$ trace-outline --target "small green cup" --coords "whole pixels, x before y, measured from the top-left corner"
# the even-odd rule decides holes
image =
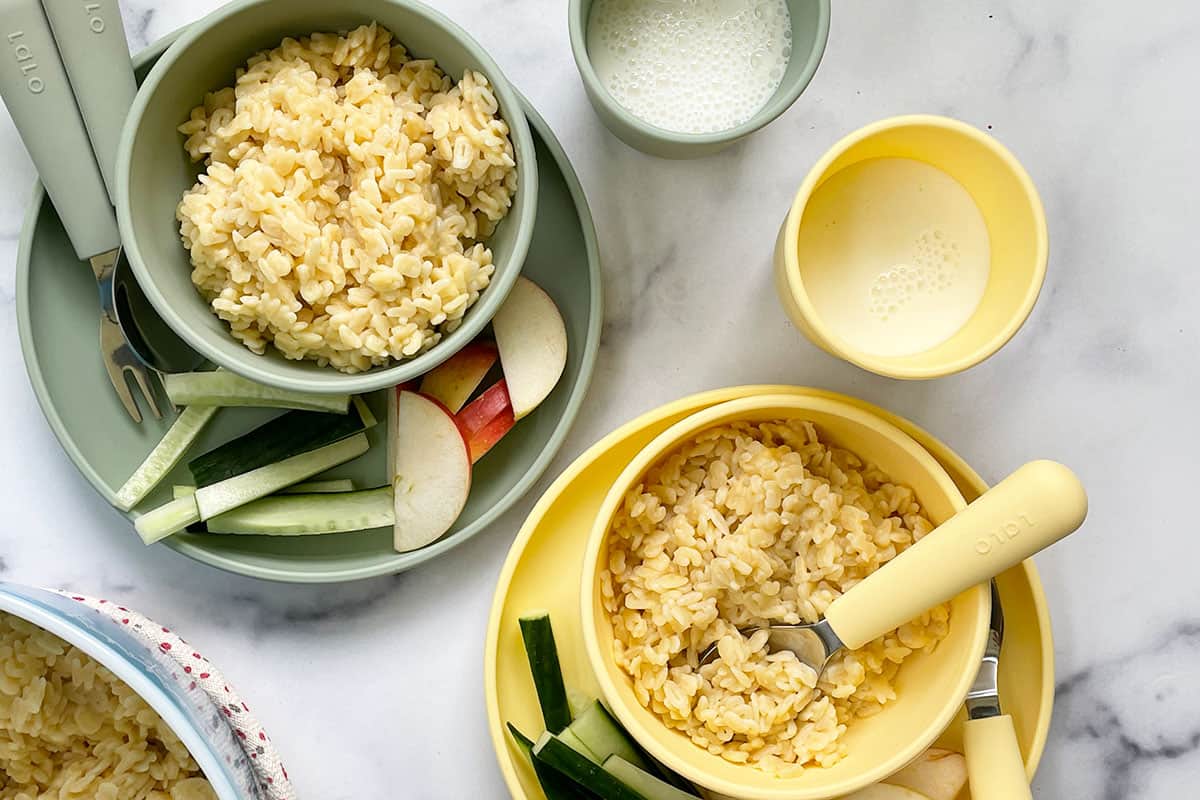
[[[586,33],[593,0],[569,0],[568,21],[572,51],[588,97],[597,114],[608,129],[628,145],[643,152],[663,158],[682,159],[711,155],[767,125],[789,108],[811,81],[823,56],[830,25],[830,0],[787,0],[792,28],[792,54],[780,85],[769,101],[751,118],[741,125],[722,131],[700,134],[677,133],[651,124],[631,114],[612,97],[594,70],[586,46]]]

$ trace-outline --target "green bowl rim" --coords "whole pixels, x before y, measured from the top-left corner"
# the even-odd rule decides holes
[[[790,108],[810,84],[823,58],[830,30],[831,0],[815,0],[818,6],[817,36],[803,69],[793,84],[784,92],[778,92],[748,120],[740,125],[720,131],[700,134],[675,132],[649,123],[629,112],[612,97],[594,70],[586,45],[586,21],[583,17],[581,0],[569,0],[568,15],[569,37],[574,61],[585,85],[592,90],[588,94],[603,105],[606,110],[625,124],[648,138],[665,143],[684,146],[724,144],[738,140],[768,125]]]
[[[519,102],[562,175],[575,206],[584,238],[591,295],[588,324],[578,376],[555,430],[530,468],[497,503],[467,527],[420,550],[397,554],[384,565],[313,573],[243,564],[239,559],[212,552],[194,543],[173,538],[163,540],[167,546],[195,560],[232,573],[267,580],[292,583],[336,583],[399,573],[426,562],[475,536],[520,499],[544,473],[560,449],[577,416],[591,382],[600,342],[603,313],[603,293],[598,242],[594,223],[584,190],[565,152],[546,121],[516,88],[512,88]],[[45,193],[41,183],[36,179],[19,238],[16,272],[16,302],[19,340],[27,372],[41,411],[70,460],[106,502],[112,504],[115,498],[90,463],[84,458],[54,407],[34,351],[30,315],[28,285],[33,238]],[[165,35],[135,56],[138,65],[163,52],[180,31]]]
[[[298,364],[258,355],[243,347],[232,357],[208,343],[162,294],[135,238],[129,183],[135,138],[146,108],[163,75],[176,66],[177,59],[218,24],[251,7],[281,0],[235,0],[157,41],[168,43],[140,86],[121,132],[116,163],[117,218],[125,254],[145,295],[169,327],[192,348],[212,362],[259,383],[285,389],[323,393],[363,393],[406,382],[436,367],[474,339],[489,323],[520,275],[532,238],[537,208],[537,168],[534,144],[527,120],[519,115],[505,115],[514,144],[523,152],[517,166],[520,182],[514,201],[522,214],[508,262],[513,267],[499,274],[486,288],[460,326],[424,353],[388,366],[348,375],[329,367],[317,385],[305,377]],[[529,106],[488,52],[466,30],[435,9],[416,0],[378,0],[386,4],[408,8],[451,35],[467,49],[490,79],[502,108],[523,110]]]

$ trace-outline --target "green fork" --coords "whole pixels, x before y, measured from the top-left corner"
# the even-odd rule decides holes
[[[0,30],[7,52],[0,54],[0,92],[78,257],[90,263],[99,288],[101,357],[115,391],[132,419],[139,424],[143,418],[129,384],[136,386],[154,417],[161,417],[152,386],[160,380],[155,372],[145,367],[130,347],[117,319],[112,279],[121,255],[120,236],[113,207],[115,155],[121,128],[136,91],[133,73],[103,67],[130,58],[116,0],[44,0],[0,0]]]

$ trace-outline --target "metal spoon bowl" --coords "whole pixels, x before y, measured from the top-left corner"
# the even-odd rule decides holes
[[[178,373],[194,371],[206,363],[206,359],[190,347],[172,331],[156,312],[135,279],[130,266],[123,252],[116,264],[112,284],[114,304],[119,324],[133,353],[144,365],[163,373]]]
[[[771,652],[792,651],[799,661],[812,667],[819,675],[831,657],[845,646],[826,619],[822,619],[814,624],[775,624],[740,628],[739,633],[748,638],[762,629],[769,631],[768,646]],[[699,660],[699,666],[703,666],[719,658],[718,643],[714,642],[703,651]]]

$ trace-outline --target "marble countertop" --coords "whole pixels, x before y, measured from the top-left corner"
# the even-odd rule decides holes
[[[223,574],[160,547],[146,548],[75,470],[44,423],[23,370],[16,332],[14,274],[18,233],[34,172],[6,113],[0,112],[0,403],[9,427],[0,441],[0,499],[10,518],[0,530],[0,578],[119,598],[199,643],[250,701],[283,753],[304,799],[505,797],[486,730],[481,669],[485,622],[496,576],[513,536],[540,490],[587,445],[639,411],[702,389],[753,381],[807,384],[852,393],[908,416],[957,448],[984,476],[995,480],[1028,458],[1051,457],[1075,466],[1091,492],[1091,516],[1083,532],[1038,558],[1055,623],[1058,697],[1048,748],[1034,786],[1037,798],[1172,799],[1200,775],[1200,638],[1200,537],[1186,508],[1200,435],[1194,400],[1200,388],[1200,329],[1193,304],[1200,295],[1195,231],[1200,222],[1200,164],[1195,151],[1200,105],[1189,100],[1200,66],[1200,6],[1175,0],[1135,15],[1127,4],[838,1],[825,61],[805,94],[780,121],[713,159],[680,163],[655,160],[628,149],[600,126],[573,71],[562,0],[439,0],[437,5],[477,36],[558,133],[582,178],[601,234],[608,317],[592,390],[561,454],[533,493],[486,532],[432,563],[404,575],[337,587],[281,586]],[[768,265],[776,227],[809,165],[842,134],[877,118],[918,110],[951,115],[990,130],[1021,158],[1043,193],[1051,235],[1050,271],[1038,307],[1019,335],[997,356],[961,376],[904,384],[870,375],[816,350],[788,323],[773,294]],[[126,0],[122,4],[131,45],[135,50],[219,4],[217,0]]]

